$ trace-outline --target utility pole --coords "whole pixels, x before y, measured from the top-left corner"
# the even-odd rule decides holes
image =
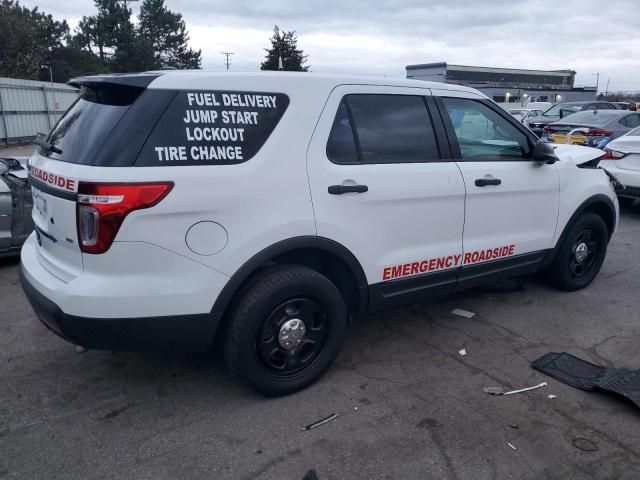
[[[600,73],[598,72],[594,74],[591,74],[596,76],[596,97],[597,95],[599,84],[599,77]]]
[[[226,67],[226,71],[227,69],[228,71],[231,64],[231,60],[230,57],[236,53],[232,52],[220,52],[225,58],[224,63]]]
[[[605,96],[609,95],[608,94],[608,91],[609,87],[610,77],[608,77],[607,80],[606,88],[605,92]]]

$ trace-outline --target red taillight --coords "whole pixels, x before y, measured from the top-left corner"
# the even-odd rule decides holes
[[[618,160],[626,156],[628,154],[621,152],[617,151],[606,148],[604,148],[604,155],[599,159],[602,160]]]
[[[169,193],[173,186],[173,182],[104,184],[80,182],[78,189],[77,212],[77,224],[79,244],[83,253],[100,254],[106,252],[110,247],[124,219],[130,212],[151,207],[157,204]]]
[[[550,126],[545,126],[543,129],[543,131],[549,133],[547,132],[551,132],[553,131],[552,128],[548,127]]]
[[[613,135],[613,131],[602,129],[596,129],[590,128],[583,134],[586,136],[605,136],[605,137]]]

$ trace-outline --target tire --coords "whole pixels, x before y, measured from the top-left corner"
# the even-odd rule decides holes
[[[618,201],[620,206],[623,207],[628,207],[632,205],[634,203],[635,199],[636,198],[624,197],[618,197]]]
[[[324,276],[306,267],[290,265],[274,267],[262,273],[261,279],[246,290],[231,316],[225,344],[225,360],[231,372],[244,383],[266,396],[279,396],[289,394],[307,387],[321,377],[335,360],[347,330],[347,311],[344,300],[335,285]],[[280,338],[289,326],[289,338]],[[302,319],[302,327],[297,321]]]
[[[604,261],[609,238],[607,227],[603,219],[595,213],[588,212],[579,217],[570,227],[560,246],[551,266],[548,271],[548,278],[551,284],[557,288],[567,291],[573,291],[581,289],[589,285],[597,275]]]

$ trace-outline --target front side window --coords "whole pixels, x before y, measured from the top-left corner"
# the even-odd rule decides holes
[[[407,163],[439,161],[440,156],[434,131],[424,98],[420,96],[373,94],[352,94],[345,96],[336,114],[327,145],[327,156],[335,163],[354,163],[354,147],[359,163],[375,164],[394,163]]]
[[[531,158],[531,148],[527,136],[516,127],[495,111],[479,101],[462,98],[442,98],[458,142],[462,159],[472,161],[519,160]]]

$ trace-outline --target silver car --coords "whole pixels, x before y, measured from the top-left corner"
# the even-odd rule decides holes
[[[574,113],[544,127],[544,131],[551,142],[579,144],[588,146],[601,148],[610,141],[623,135],[640,125],[640,113],[631,111],[617,110],[591,110]]]
[[[28,179],[27,162],[27,157],[13,158],[0,158],[0,256],[18,255],[22,245],[35,226],[31,216],[32,206],[32,195]]]

